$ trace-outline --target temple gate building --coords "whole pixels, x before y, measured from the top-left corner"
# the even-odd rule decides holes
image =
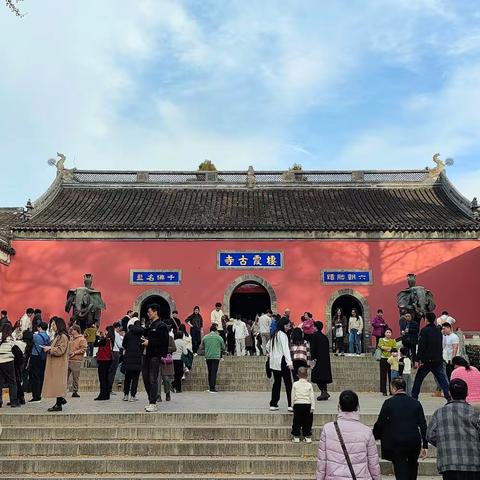
[[[0,208],[0,305],[14,322],[27,306],[41,307],[45,316],[67,316],[63,310],[67,289],[80,286],[84,273],[92,273],[94,288],[100,290],[107,307],[101,319],[104,325],[120,319],[128,309],[138,310],[144,315],[147,304],[160,303],[163,316],[178,308],[182,320],[199,304],[207,325],[215,302],[221,301],[227,314],[251,317],[268,307],[281,313],[288,306],[296,323],[305,310],[313,312],[314,318],[326,321],[328,332],[333,310],[341,306],[346,312],[355,307],[367,319],[365,332],[367,341],[371,316],[381,307],[389,324],[398,332],[397,292],[406,287],[406,273],[416,273],[418,282],[434,292],[438,311],[448,309],[463,330],[479,330],[477,297],[480,271],[480,223],[476,204],[464,198],[450,183],[441,164],[434,169],[398,171],[340,171],[255,172],[252,167],[246,172],[157,172],[68,170],[61,166],[53,183],[43,196],[25,208]]]

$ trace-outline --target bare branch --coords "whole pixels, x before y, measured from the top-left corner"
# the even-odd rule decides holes
[[[5,0],[7,7],[18,17],[24,17],[25,13],[24,15],[20,10],[17,5],[19,3],[24,0]]]

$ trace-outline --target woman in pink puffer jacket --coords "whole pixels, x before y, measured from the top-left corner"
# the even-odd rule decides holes
[[[337,422],[353,467],[357,480],[381,480],[380,466],[376,443],[371,429],[360,422],[358,413],[359,401],[357,394],[349,389],[341,393],[339,400],[339,412]],[[325,424],[322,431],[317,456],[317,465],[316,480],[351,480],[352,478],[346,459],[333,422]]]

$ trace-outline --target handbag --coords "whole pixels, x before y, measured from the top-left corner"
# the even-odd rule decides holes
[[[340,442],[345,458],[346,461],[352,477],[352,480],[357,480],[349,455],[347,450],[342,436],[340,430],[339,426],[337,421],[334,421],[334,424],[338,438]]]
[[[269,358],[267,357],[266,363],[265,366],[267,379],[268,378],[270,379],[272,377],[272,373],[271,369],[269,365]]]
[[[382,350],[378,347],[377,347],[374,353],[374,358],[376,361],[380,361],[382,356]]]
[[[173,363],[173,359],[171,354],[169,352],[166,356],[161,358],[161,363],[164,365],[171,365]]]

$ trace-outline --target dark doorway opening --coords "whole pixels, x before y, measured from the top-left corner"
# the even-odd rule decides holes
[[[366,322],[364,315],[363,307],[361,303],[358,299],[351,295],[346,294],[342,295],[335,300],[332,306],[331,313],[331,318],[333,319],[338,308],[342,309],[343,314],[347,319],[347,326],[348,324],[348,320],[351,315],[352,309],[356,309],[359,316],[361,316],[363,320],[364,327],[363,329],[361,342],[362,346],[362,351],[365,351],[364,341],[364,337]]]
[[[255,282],[246,282],[236,287],[232,293],[230,299],[230,315],[232,319],[238,316],[243,319],[248,319],[255,320],[256,315],[260,314],[271,308],[271,299],[267,290],[261,285]]]
[[[160,306],[160,310],[159,315],[161,319],[166,319],[170,318],[171,314],[171,310],[169,304],[165,298],[159,295],[153,295],[148,297],[142,302],[140,312],[140,318],[148,322],[147,310],[150,305],[156,304]]]

